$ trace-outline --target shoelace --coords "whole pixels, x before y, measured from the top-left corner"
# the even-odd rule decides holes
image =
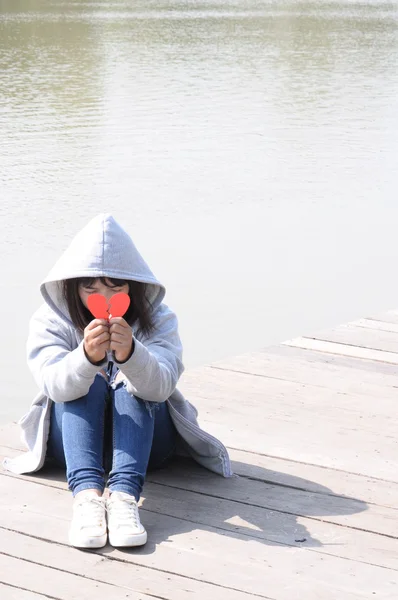
[[[79,511],[79,518],[84,520],[84,527],[90,527],[97,526],[103,521],[104,517],[104,510],[105,506],[102,500],[98,498],[85,498],[76,504],[75,508]]]
[[[124,498],[125,499],[120,499],[109,502],[108,508],[108,512],[115,516],[116,519],[122,524],[129,524],[130,520],[133,519],[135,526],[139,526],[139,520],[138,507],[135,498],[130,499]]]

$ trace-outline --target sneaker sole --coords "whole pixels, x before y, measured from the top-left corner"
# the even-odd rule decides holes
[[[114,547],[131,547],[144,545],[147,541],[147,533],[146,531],[142,533],[134,535],[126,536],[127,535],[121,536],[116,536],[109,533],[109,543]]]
[[[69,541],[72,546],[78,548],[100,548],[105,546],[107,542],[107,533],[99,536],[87,538],[83,538],[69,534]]]

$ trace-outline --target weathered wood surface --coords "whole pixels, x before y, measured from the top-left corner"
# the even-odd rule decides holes
[[[244,600],[257,597],[275,600],[398,599],[398,460],[396,404],[398,393],[398,312],[392,311],[325,332],[301,338],[263,351],[230,359],[186,373],[179,387],[198,406],[201,422],[209,431],[221,437],[230,450],[235,476],[226,481],[186,459],[176,460],[168,469],[148,475],[141,506],[141,517],[148,531],[148,544],[142,548],[122,551],[107,547],[98,551],[82,552],[67,546],[67,531],[71,510],[71,498],[62,471],[44,470],[32,476],[16,476],[0,471],[0,600],[74,599],[104,597],[112,600],[158,598],[174,600],[197,598]],[[0,457],[15,455],[22,450],[15,424],[0,428]]]

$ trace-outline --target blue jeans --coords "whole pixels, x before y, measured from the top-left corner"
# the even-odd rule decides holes
[[[52,403],[50,431],[46,456],[66,468],[67,482],[74,495],[83,490],[94,488],[103,492],[105,488],[105,473],[107,462],[110,468],[108,486],[111,491],[122,491],[134,496],[138,501],[143,487],[147,469],[160,468],[173,455],[178,435],[169,413],[167,403],[157,403],[145,401],[129,394],[123,381],[112,387],[102,375],[97,374],[86,396],[64,403]]]

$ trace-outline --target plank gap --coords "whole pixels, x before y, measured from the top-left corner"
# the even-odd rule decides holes
[[[322,354],[328,354],[334,356],[344,356],[361,360],[365,360],[369,362],[393,365],[398,365],[398,354],[391,351],[380,350],[348,343],[344,342],[333,341],[312,337],[302,337],[284,342],[282,346],[299,348],[303,350],[316,351]],[[313,342],[322,344],[322,348],[312,346],[302,345],[306,340],[310,343]],[[352,348],[357,349],[358,352],[361,351],[361,355],[357,353],[354,354],[348,350]],[[339,350],[346,348],[346,352]],[[368,353],[373,353],[372,357]]]
[[[325,389],[329,390],[331,388],[327,385],[323,385],[312,383],[306,383],[293,378],[294,377],[280,377],[257,373],[250,371],[244,371],[236,369],[230,368],[211,365],[209,368],[222,371],[236,373],[246,375],[250,377],[259,377],[267,379],[272,380],[280,381],[290,383],[295,383],[301,386],[306,387]],[[387,385],[386,388],[394,389],[398,386],[391,385]],[[308,339],[313,339],[311,338],[305,338]]]
[[[51,600],[62,600],[61,598],[52,596],[49,595],[41,592],[37,592],[30,589],[8,583],[2,582],[0,582],[1,585],[7,587],[17,590],[28,592],[34,595],[34,597],[40,597],[47,598]]]
[[[302,336],[302,339],[306,339],[311,340],[325,342],[342,346],[346,346],[354,348],[360,348],[364,350],[369,350],[375,352],[386,353],[396,355],[398,355],[398,353],[391,350],[386,351],[371,347],[372,346],[366,346],[355,344],[351,344],[348,342],[331,341],[322,337],[318,337],[314,335],[315,336]],[[363,327],[363,329],[368,329],[370,328]],[[377,360],[376,358],[372,360]]]

